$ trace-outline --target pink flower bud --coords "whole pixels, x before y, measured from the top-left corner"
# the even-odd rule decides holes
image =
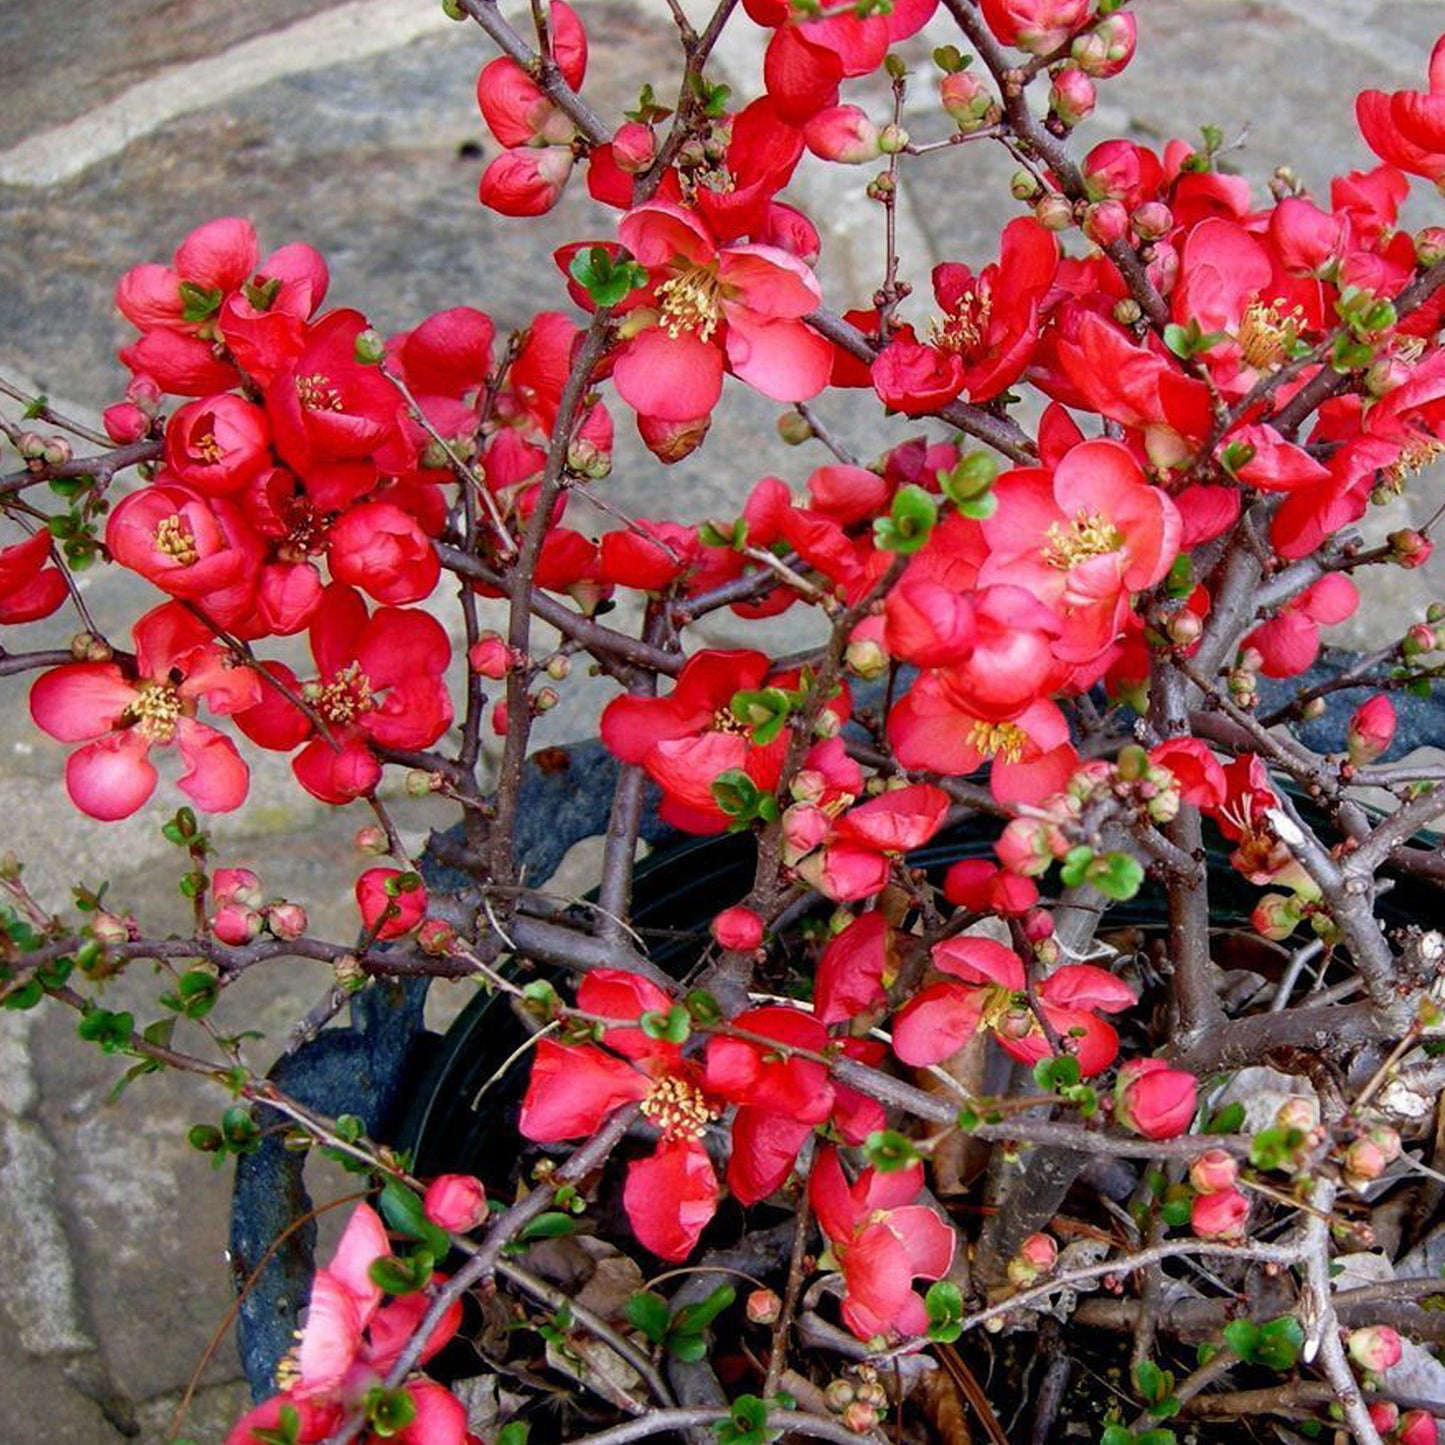
[[[468,650],[468,662],[473,672],[493,680],[500,680],[506,676],[512,665],[511,652],[503,638],[495,633],[486,633]]]
[[[1439,1434],[1437,1421],[1429,1412],[1419,1409],[1413,1409],[1404,1413],[1400,1418],[1399,1429],[1396,1438],[1398,1445],[1439,1445]]]
[[[107,911],[100,911],[95,914],[90,923],[90,932],[97,942],[107,945],[116,945],[128,942],[135,936],[131,924],[125,919]]]
[[[1240,1239],[1244,1236],[1246,1219],[1249,1212],[1249,1201],[1238,1189],[1231,1188],[1214,1193],[1197,1195],[1191,1209],[1191,1227],[1197,1237],[1208,1240],[1229,1241]]]
[[[354,839],[354,845],[360,853],[370,856],[384,856],[390,851],[390,842],[384,829],[379,824],[368,824],[358,829]]]
[[[1318,1109],[1313,1101],[1301,1096],[1292,1096],[1280,1105],[1276,1113],[1274,1123],[1276,1127],[1284,1129],[1296,1129],[1308,1132],[1313,1130],[1318,1122]]]
[[[213,873],[211,882],[212,900],[217,906],[235,902],[256,908],[262,901],[263,895],[259,878],[254,871],[244,868],[219,868]]]
[[[809,150],[821,159],[844,164],[862,164],[876,159],[881,153],[879,128],[861,108],[855,105],[839,105],[821,111],[808,121],[804,129],[804,140]]]
[[[457,931],[451,924],[439,919],[425,919],[418,931],[418,945],[422,952],[431,956],[442,957],[447,956],[454,952],[458,943]]]
[[[994,96],[985,83],[969,69],[944,75],[939,92],[944,110],[956,123],[960,131],[968,133],[981,128],[988,123],[995,106]]]
[[[1351,1358],[1364,1369],[1382,1374],[1399,1362],[1402,1354],[1402,1345],[1400,1336],[1392,1327],[1381,1325],[1350,1330],[1346,1343]]]
[[[1400,1421],[1400,1411],[1392,1401],[1378,1400],[1368,1404],[1368,1412],[1375,1427],[1383,1436],[1391,1435]]]
[[[473,1176],[460,1174],[447,1174],[434,1179],[427,1189],[423,1199],[423,1208],[426,1218],[433,1224],[452,1233],[465,1233],[474,1229],[486,1219],[488,1213],[485,1190],[480,1181]]]
[[[775,1291],[765,1288],[759,1288],[750,1292],[746,1301],[746,1314],[749,1322],[760,1325],[771,1325],[780,1318],[782,1310],[782,1301]]]
[[[1189,1169],[1189,1181],[1200,1194],[1211,1194],[1234,1188],[1238,1175],[1238,1165],[1235,1158],[1222,1149],[1210,1149],[1194,1160]]]
[[[486,207],[506,216],[536,216],[550,211],[560,198],[571,172],[573,157],[570,147],[548,146],[504,151],[494,158],[483,173],[479,188],[479,201]]]
[[[650,166],[656,154],[656,136],[650,127],[640,122],[630,121],[620,126],[612,141],[613,158],[619,169],[629,174],[639,174]]]
[[[1403,568],[1410,570],[1423,565],[1433,553],[1433,542],[1423,533],[1415,529],[1402,529],[1391,533],[1387,536],[1395,563]]]
[[[1057,232],[1069,229],[1074,224],[1074,215],[1073,204],[1067,197],[1055,192],[1050,192],[1044,196],[1035,204],[1034,211],[1035,217],[1046,230]]]
[[[1007,1276],[1010,1282],[1020,1287],[1031,1285],[1042,1275],[1050,1271],[1058,1260],[1058,1246],[1052,1237],[1043,1233],[1033,1233],[1023,1240],[1015,1257],[1008,1263]]]
[[[1099,22],[1090,32],[1075,38],[1071,48],[1072,60],[1093,78],[1107,78],[1118,73],[1127,66],[1134,54],[1137,43],[1137,19],[1132,12],[1119,11]]]
[[[263,910],[263,919],[268,929],[275,937],[285,940],[293,940],[304,935],[308,926],[307,913],[302,906],[293,902],[283,901],[271,905]]]
[[[1354,1187],[1366,1184],[1382,1176],[1389,1162],[1380,1146],[1369,1138],[1357,1138],[1346,1148],[1342,1160],[1346,1181]]]
[[[738,952],[752,952],[761,946],[764,934],[764,921],[754,910],[741,906],[732,906],[715,916],[711,925],[712,935],[721,947]]]
[[[1115,1116],[1121,1124],[1146,1138],[1161,1139],[1174,1137],[1186,1131],[1193,1120],[1197,1099],[1197,1081],[1191,1073],[1169,1068],[1164,1060],[1153,1058],[1128,1060],[1120,1069],[1115,1086]]]
[[[1158,201],[1148,201],[1135,208],[1130,217],[1131,226],[1141,241],[1154,241],[1168,234],[1173,226],[1173,216],[1168,206]],[[1193,613],[1186,611],[1178,615],[1197,616]]]
[[[1357,709],[1350,720],[1347,736],[1347,750],[1350,763],[1357,767],[1371,763],[1388,751],[1395,734],[1397,722],[1395,707],[1387,694],[1380,693],[1370,698]]]
[[[1084,214],[1083,229],[1088,239],[1101,246],[1106,246],[1124,238],[1127,233],[1129,224],[1129,213],[1121,202],[1113,200],[1102,200],[1089,206]]]
[[[1002,864],[1008,871],[1028,877],[1039,876],[1046,872],[1056,858],[1066,853],[1069,845],[1058,828],[1042,820],[1030,818],[1016,818],[1006,826],[995,845],[995,850]]]
[[[872,1431],[877,1426],[879,1418],[877,1410],[874,1406],[861,1400],[855,1400],[845,1408],[842,1414],[842,1423],[850,1430],[859,1435],[864,1435]]]
[[[242,946],[250,942],[260,933],[263,922],[262,915],[251,907],[238,903],[225,903],[210,918],[210,928],[218,940],[232,946]]]
[[[1298,899],[1292,895],[1269,893],[1259,899],[1251,915],[1251,925],[1261,937],[1275,941],[1282,941],[1292,935],[1302,919]]]
[[[794,867],[800,860],[819,846],[831,831],[831,820],[822,810],[810,804],[798,803],[785,810],[782,817],[782,829],[784,849],[784,862]]]
[[[137,406],[130,402],[121,402],[106,408],[102,416],[103,425],[108,437],[119,446],[137,441],[148,434],[151,419]]]
[[[1092,81],[1078,66],[1065,66],[1054,75],[1049,94],[1049,106],[1064,126],[1073,127],[1088,117],[1096,106],[1096,91]]]
[[[683,460],[701,446],[711,425],[711,414],[689,420],[669,421],[638,414],[637,428],[644,445],[660,461],[667,465]]]
[[[1441,259],[1445,259],[1445,227],[1434,226],[1423,229],[1415,234],[1414,241],[1417,258],[1420,264],[1427,268],[1437,264]]]

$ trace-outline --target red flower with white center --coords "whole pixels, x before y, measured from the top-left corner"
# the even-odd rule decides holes
[[[35,723],[61,742],[85,742],[66,760],[66,787],[78,809],[106,822],[129,817],[154,793],[158,775],[148,756],[151,747],[175,744],[187,769],[177,784],[204,812],[227,812],[240,805],[248,791],[249,771],[230,739],[194,716],[202,699],[217,715],[233,714],[256,703],[262,683],[251,668],[233,665],[206,626],[177,603],[168,603],[142,616],[132,630],[137,652],[131,669],[117,662],[68,664],[40,676],[30,692],[30,710]]]
[[[335,582],[326,589],[311,625],[310,640],[319,675],[300,689],[302,696],[327,729],[319,734],[311,720],[275,688],[266,687],[258,706],[237,717],[237,726],[261,746],[283,751],[306,742],[292,764],[301,786],[324,803],[343,804],[369,792],[381,778],[381,764],[370,745],[408,749],[426,748],[436,741],[453,719],[445,679],[451,648],[444,629],[430,614],[415,610],[383,607],[370,617],[359,592]],[[276,665],[268,669],[290,683],[289,670]]]
[[[118,504],[107,520],[106,546],[115,561],[136,572],[172,596],[198,602],[217,627],[230,628],[251,610],[265,547],[238,505],[226,497],[205,497],[162,474],[155,483],[129,495]]]
[[[1002,476],[993,488],[998,510],[981,525],[991,553],[980,571],[980,582],[1019,585],[1055,610],[1065,625],[1055,653],[1067,661],[1084,664],[1099,656],[1121,633],[1131,594],[1149,588],[1165,576],[1178,553],[1183,524],[1176,506],[1163,492],[1149,484],[1133,455],[1119,442],[1103,439],[1084,442],[1068,451],[1051,473],[1041,468],[1018,469]]]
[[[679,1045],[650,1037],[637,1026],[607,1028],[602,1041],[614,1053],[590,1044],[571,1046],[544,1039],[538,1044],[518,1126],[525,1136],[541,1144],[591,1136],[610,1113],[627,1103],[638,1103],[644,1118],[660,1132],[654,1153],[629,1165],[622,1202],[640,1242],[661,1258],[676,1261],[687,1257],[715,1210],[720,1189],[702,1137],[719,1112],[695,1065],[684,1059]],[[606,1018],[636,1020],[647,1012],[668,1013],[674,1001],[646,978],[618,970],[596,969],[587,974],[576,991],[579,1010]]]
[[[832,347],[799,319],[818,306],[822,293],[810,269],[798,258],[779,248],[748,244],[718,245],[698,216],[677,205],[657,201],[629,212],[619,223],[619,240],[650,273],[650,303],[632,310],[621,325],[624,342],[613,365],[613,378],[619,393],[640,415],[681,422],[708,415],[720,396],[724,368],[775,401],[798,401],[813,397],[828,383]]]
[[[929,1208],[913,1204],[923,1186],[923,1164],[916,1162],[903,1170],[881,1173],[870,1166],[849,1186],[834,1148],[821,1151],[809,1179],[809,1199],[845,1280],[846,1293],[841,1306],[844,1322],[862,1340],[924,1334],[929,1324],[922,1298],[911,1288],[913,1279],[940,1280],[952,1266],[956,1239],[953,1230]]]
[[[1445,35],[1433,47],[1427,72],[1428,92],[1400,91],[1389,94],[1372,90],[1363,91],[1356,97],[1356,117],[1363,137],[1372,150],[1390,165],[1435,182],[1445,176]]]
[[[1030,216],[1012,220],[1002,232],[999,262],[986,266],[975,276],[967,266],[947,262],[935,267],[931,278],[942,316],[933,323],[931,338],[935,346],[958,357],[964,365],[962,388],[971,402],[983,402],[1000,394],[1023,375],[1039,333],[1039,310],[1058,269],[1059,249],[1055,237]]]
[[[1016,953],[991,939],[959,936],[936,944],[931,955],[935,968],[961,981],[931,984],[918,993],[895,1017],[892,1048],[900,1061],[917,1066],[940,1062],[962,1048],[980,1029],[989,1029],[1005,1052],[1030,1065],[1050,1055],[1051,1048],[1028,1002],[1023,963]],[[1113,1028],[1096,1014],[1120,1012],[1137,1002],[1131,989],[1105,970],[1088,965],[1064,965],[1035,989],[1043,1016],[1076,1059],[1085,1078],[1103,1071],[1117,1056],[1120,1042]]]
[[[1037,699],[1012,720],[1000,721],[974,716],[935,674],[924,674],[895,706],[888,718],[888,734],[898,761],[908,769],[925,769],[952,776],[966,776],[991,761],[990,788],[1000,803],[1038,803],[1062,789],[1079,763],[1071,742],[1067,722],[1056,705],[1047,699]]]

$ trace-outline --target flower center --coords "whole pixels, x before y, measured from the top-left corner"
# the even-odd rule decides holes
[[[223,459],[225,454],[213,431],[208,431],[192,442],[191,450],[198,459],[210,465],[219,464]]]
[[[277,556],[283,562],[298,563],[325,550],[327,527],[326,521],[305,497],[298,496],[288,500],[282,509],[282,515],[288,529],[277,548]]]
[[[718,1117],[718,1112],[710,1107],[700,1089],[688,1081],[675,1075],[666,1075],[653,1082],[647,1095],[639,1104],[640,1112],[670,1141],[684,1139],[698,1140],[702,1138],[709,1123]]]
[[[182,566],[192,565],[198,560],[199,554],[194,537],[185,520],[180,514],[173,514],[157,523],[154,535],[154,544],[159,551],[174,559]]]
[[[1026,1037],[1036,1026],[1025,995],[999,985],[992,985],[987,988],[980,1016],[979,1028],[994,1030],[1012,1039]]]
[[[684,331],[695,333],[699,340],[706,342],[712,337],[721,316],[721,285],[716,265],[691,265],[659,285],[656,291],[662,307],[659,324],[675,339]]]
[[[714,711],[709,731],[742,736],[748,736],[750,724],[740,719],[734,714],[729,706],[723,706]]]
[[[1070,524],[1055,522],[1047,528],[1043,557],[1046,564],[1060,570],[1067,570],[1088,559],[1118,550],[1123,538],[1101,512],[1079,512]]]
[[[1006,763],[1016,763],[1021,759],[1029,740],[1026,733],[1014,723],[993,723],[980,720],[974,723],[969,735],[969,744],[986,759],[1000,758]]]
[[[935,319],[930,326],[930,338],[936,346],[953,353],[967,353],[981,346],[984,340],[992,308],[991,294],[970,288],[960,294],[953,307],[944,317]]]
[[[127,708],[121,722],[134,724],[139,732],[152,743],[168,743],[174,738],[178,721],[184,711],[184,704],[175,687],[165,682],[148,682],[141,685],[134,700]]]
[[[1382,470],[1381,482],[1398,492],[1405,481],[1434,462],[1445,450],[1445,442],[1435,437],[1423,434],[1416,434],[1405,445],[1399,456],[1392,465]]]
[[[1236,338],[1241,348],[1245,364],[1252,369],[1261,371],[1273,369],[1286,359],[1299,337],[1304,314],[1302,308],[1297,305],[1285,311],[1282,297],[1267,303],[1256,298],[1249,304],[1241,318]]]
[[[305,409],[314,411],[327,410],[338,412],[343,411],[343,404],[339,393],[331,383],[330,378],[321,374],[310,374],[298,378],[296,383],[298,398]]]
[[[308,683],[303,690],[303,695],[328,722],[340,725],[350,723],[360,716],[374,709],[376,703],[369,678],[361,670],[359,662],[354,661],[333,675],[332,679],[324,684],[319,681]]]

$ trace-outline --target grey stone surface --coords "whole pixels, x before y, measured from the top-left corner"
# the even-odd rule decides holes
[[[0,186],[0,370],[90,415],[120,394],[125,377],[110,353],[130,335],[110,306],[115,277],[139,259],[164,259],[192,226],[221,213],[252,215],[268,248],[299,238],[320,246],[333,269],[332,303],[362,306],[384,330],[401,327],[444,305],[481,304],[505,330],[543,306],[567,305],[549,246],[583,234],[610,235],[611,219],[576,182],[545,229],[489,215],[475,203],[485,136],[472,99],[476,70],[491,52],[475,28],[415,25],[404,0],[261,0],[223,7],[212,0],[122,0],[63,6],[0,0],[0,26],[13,62],[0,119],[0,170],[39,149],[64,171],[68,122],[104,132],[105,159],[56,184]],[[157,1443],[231,1296],[223,1257],[226,1182],[184,1144],[188,1125],[218,1116],[225,1098],[195,1078],[147,1079],[112,1101],[119,1065],[76,1042],[71,1018],[0,1016],[0,1386],[9,1445],[111,1445],[125,1434]],[[1088,137],[1119,133],[1153,144],[1206,122],[1251,127],[1248,147],[1231,158],[1259,186],[1281,160],[1318,186],[1331,171],[1369,163],[1351,122],[1350,82],[1418,86],[1440,7],[1397,0],[1183,0],[1140,7],[1145,63],[1105,86]],[[17,686],[0,694],[0,845],[25,853],[36,893],[58,907],[71,881],[110,879],[111,897],[147,920],[184,918],[175,853],[158,835],[173,790],[125,825],[77,828],[59,779],[64,749],[34,733]],[[349,843],[361,810],[326,811],[295,790],[283,759],[259,757],[248,809],[214,826],[220,862],[255,861],[268,888],[305,901],[318,929],[343,938],[354,923],[349,881],[363,865]],[[819,457],[776,442],[777,407],[736,387],[706,447],[676,469],[660,469],[620,415],[616,469],[603,494],[625,512],[730,516],[756,478],[773,471],[798,486]],[[979,146],[911,167],[900,211],[900,248],[919,320],[927,313],[927,269],[938,259],[993,260],[998,228],[1016,211],[1004,192],[1011,162]],[[869,168],[842,172],[805,162],[793,191],[823,232],[822,278],[837,308],[864,303],[883,275],[880,215],[862,196]],[[671,84],[667,14],[661,0],[590,0],[590,95],[605,115],[632,103],[640,79]],[[263,1062],[327,985],[324,969],[288,962],[242,980],[214,1016],[218,1029],[262,1028],[270,1041],[245,1047]],[[1332,639],[1354,646],[1390,637],[1425,606],[1445,570],[1366,578],[1367,607]],[[207,1368],[186,1433],[217,1442],[246,1397],[225,1343]],[[823,414],[864,457],[916,429],[830,399]],[[562,742],[583,732],[612,687],[595,679],[539,725],[538,742]],[[85,579],[87,601],[107,622],[134,614],[146,593],[132,580],[99,574]],[[745,88],[765,37],[743,21],[717,54],[723,76]],[[149,1021],[162,983],[142,972],[115,983],[106,1000]],[[921,82],[904,119],[918,140],[947,133]],[[418,842],[442,810],[392,797],[407,838]],[[1405,510],[1418,522],[1433,510],[1439,479],[1414,479]],[[572,520],[589,531],[609,524],[576,500]],[[586,887],[586,847],[560,890]],[[438,1019],[459,1007],[464,988],[433,999]],[[929,36],[906,49],[915,70],[924,71]],[[782,647],[799,646],[811,622],[800,614]],[[1383,513],[1366,520],[1371,537],[1402,520]],[[56,646],[75,626],[58,618],[44,635]],[[370,19],[384,26],[362,44],[354,31]],[[876,88],[863,98],[880,115],[885,98]]]

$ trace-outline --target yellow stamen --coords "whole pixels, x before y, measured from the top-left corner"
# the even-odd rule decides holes
[[[641,1113],[669,1140],[689,1139],[698,1140],[702,1138],[709,1123],[718,1117],[718,1111],[710,1108],[700,1089],[688,1081],[675,1075],[665,1075],[655,1081],[639,1106]]]
[[[1007,763],[1016,763],[1021,759],[1029,740],[1026,733],[1014,723],[992,723],[980,720],[975,722],[969,735],[969,744],[986,759],[998,758]]]
[[[296,384],[298,396],[303,407],[309,410],[327,410],[339,412],[344,409],[340,394],[331,383],[329,378],[320,374],[311,374],[297,378]]]
[[[193,442],[193,450],[204,463],[213,465],[222,461],[225,455],[224,451],[213,432],[207,432]]]
[[[954,353],[964,353],[979,347],[984,340],[992,308],[991,295],[970,289],[962,293],[952,309],[944,317],[934,319],[930,325],[930,338],[934,345]]]
[[[715,331],[722,314],[720,279],[715,265],[692,265],[660,284],[656,291],[662,306],[659,324],[675,339],[684,331],[695,333],[700,341],[708,341]]]
[[[1085,513],[1080,512],[1070,524],[1054,523],[1047,529],[1043,557],[1047,565],[1062,570],[1067,570],[1088,559],[1117,551],[1123,540],[1122,536],[1100,512]]]
[[[1265,371],[1274,369],[1286,359],[1299,337],[1304,316],[1303,308],[1297,305],[1285,311],[1283,297],[1267,303],[1257,298],[1249,303],[1241,319],[1236,338],[1241,348],[1245,364],[1254,370]]]
[[[155,529],[154,540],[156,548],[184,566],[192,565],[198,560],[199,554],[194,537],[183,517],[178,514],[173,514],[159,521]]]
[[[168,743],[174,739],[178,721],[185,711],[185,704],[177,691],[170,683],[146,682],[140,687],[134,701],[126,708],[121,720],[123,724],[133,724],[141,734],[153,743]]]
[[[342,725],[353,722],[359,716],[374,709],[375,702],[369,678],[362,672],[358,662],[353,662],[336,673],[330,681],[324,684],[318,681],[307,684],[302,694],[328,722]]]

